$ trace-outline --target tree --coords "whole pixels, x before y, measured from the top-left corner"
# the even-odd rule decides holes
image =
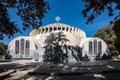
[[[38,28],[41,24],[42,26],[42,20],[45,15],[49,9],[49,7],[48,3],[43,0],[0,0],[0,39],[3,39],[5,35],[9,37],[13,36],[15,33],[20,32],[22,31],[18,28],[18,25],[14,22],[9,19],[11,19],[10,14],[8,11],[11,7],[12,8],[17,10],[16,14],[21,18],[23,27],[23,30],[26,30],[31,27],[34,28]]]
[[[69,42],[69,40],[67,39],[65,34],[61,31],[62,32],[50,33],[50,36],[49,34],[45,40],[46,47],[45,45],[44,49],[45,47],[45,54],[43,56],[44,61],[57,62],[67,62],[68,60],[68,52],[66,42]],[[65,51],[61,49],[64,48],[66,52],[66,53],[63,52]]]
[[[86,9],[82,10],[83,17],[87,19],[86,23],[88,24],[89,23],[93,23],[93,20],[100,15],[106,10],[108,11],[108,16],[114,16],[112,15],[116,16],[113,18],[115,19],[111,21],[112,24],[112,21],[114,21],[120,18],[120,4],[120,0],[83,0],[81,1],[85,2],[85,6],[84,4],[85,8]],[[118,14],[114,14],[116,10],[118,10],[119,11]]]
[[[119,46],[120,42],[120,35],[119,37],[120,33],[120,26],[119,28],[120,24],[119,26],[120,22],[120,0],[81,0],[86,3],[84,4],[85,8],[84,10],[82,10],[83,17],[87,19],[86,21],[87,25],[89,23],[93,23],[93,21],[96,17],[100,16],[106,9],[108,12],[108,16],[114,16],[114,19],[110,21],[110,23],[114,23],[114,26],[112,30],[111,28],[110,35],[113,31],[114,32],[114,36],[112,33],[113,36],[110,36],[106,34],[109,33],[109,29],[106,33],[106,30],[105,33],[103,29],[103,31],[101,30],[96,33],[95,36],[99,37],[105,40],[105,42],[106,40],[108,45],[109,43],[108,47],[113,48],[109,50],[113,50],[112,51],[116,49],[117,49],[117,52],[118,50],[120,54],[120,48],[119,50],[120,44]],[[118,11],[117,13],[115,12]],[[105,37],[108,36],[110,37]],[[116,52],[115,50],[114,52]]]
[[[115,54],[116,56],[118,54],[118,50],[116,49],[120,49],[115,46],[115,42],[117,38],[115,34],[117,33],[113,30],[113,26],[115,25],[110,25],[108,26],[107,26],[103,28],[98,30],[94,35],[94,37],[98,37],[102,39],[106,42],[108,47],[111,54],[111,55]]]
[[[82,54],[82,50],[79,46],[75,45],[77,46],[67,45],[67,42],[71,42],[70,41],[67,37],[67,36],[64,32],[60,31],[60,32],[49,33],[51,34],[47,36],[45,40],[45,47],[44,45],[45,51],[43,57],[43,61],[55,62],[56,63],[61,62],[59,63],[63,62],[61,63],[65,62],[69,62],[69,59],[73,60],[73,57],[76,61],[80,62],[78,61],[81,61]]]
[[[114,25],[113,29],[115,32],[115,34],[117,38],[115,40],[115,46],[119,53],[120,53],[120,19],[116,21]]]
[[[3,44],[5,43],[0,42],[0,55],[4,55],[5,54],[7,49],[7,45]]]

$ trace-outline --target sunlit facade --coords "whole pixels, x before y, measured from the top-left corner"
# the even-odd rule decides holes
[[[103,54],[104,54],[108,55],[107,50],[108,49],[106,44],[102,39],[96,38],[88,38],[87,39],[86,34],[83,30],[73,27],[72,27],[66,24],[60,23],[52,23],[54,24],[50,24],[43,27],[37,28],[39,29],[33,29],[35,30],[31,31],[29,36],[20,36],[14,39],[9,43],[8,48],[9,51],[12,58],[35,58],[37,52],[37,56],[39,60],[39,61],[43,61],[43,55],[46,53],[45,48],[48,45],[52,45],[50,44],[58,45],[58,44],[62,47],[59,48],[65,48],[66,45],[68,49],[60,49],[63,50],[63,53],[68,53],[69,62],[73,62],[78,61],[73,57],[76,56],[81,57],[80,60],[86,56],[88,56],[88,59],[91,60],[95,60],[98,55],[101,59]],[[57,44],[54,43],[54,37],[52,36],[56,35],[57,33],[57,37],[61,38],[62,39],[67,40],[61,42]],[[61,34],[65,36],[64,37],[59,35],[59,33],[63,33]],[[50,35],[52,39],[47,40]],[[46,45],[46,40],[48,41]],[[48,49],[49,51],[49,46]],[[79,48],[74,48],[77,47]],[[79,49],[81,50],[78,50]],[[72,56],[73,55],[75,56]],[[79,56],[80,55],[82,56]]]

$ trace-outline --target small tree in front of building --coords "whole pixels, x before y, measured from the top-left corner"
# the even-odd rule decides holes
[[[50,33],[49,37],[48,35],[45,41],[46,45],[44,48],[45,48],[45,52],[43,56],[44,61],[57,62],[67,62],[68,54],[67,56],[68,52],[67,54],[67,49],[65,48],[66,49],[66,53],[64,53],[64,50],[63,52],[62,47],[65,47],[67,45],[65,43],[69,41],[66,37],[65,39],[66,35],[63,34],[63,32],[59,32],[55,33]]]

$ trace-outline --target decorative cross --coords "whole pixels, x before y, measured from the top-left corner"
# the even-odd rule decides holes
[[[59,16],[58,16],[54,19],[57,21],[58,24],[61,19]]]

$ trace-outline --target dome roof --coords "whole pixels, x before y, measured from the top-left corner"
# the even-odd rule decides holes
[[[86,36],[85,32],[77,28],[69,26],[69,25],[61,23],[52,23],[54,24],[50,24],[43,27],[37,28],[39,29],[33,29],[35,30],[31,31],[30,36],[31,37],[41,34],[44,34],[56,31],[64,31],[68,32],[77,36],[81,36],[83,38],[87,37]]]
[[[71,26],[66,24],[60,23],[52,23],[54,24],[49,24],[43,27],[71,27]]]

